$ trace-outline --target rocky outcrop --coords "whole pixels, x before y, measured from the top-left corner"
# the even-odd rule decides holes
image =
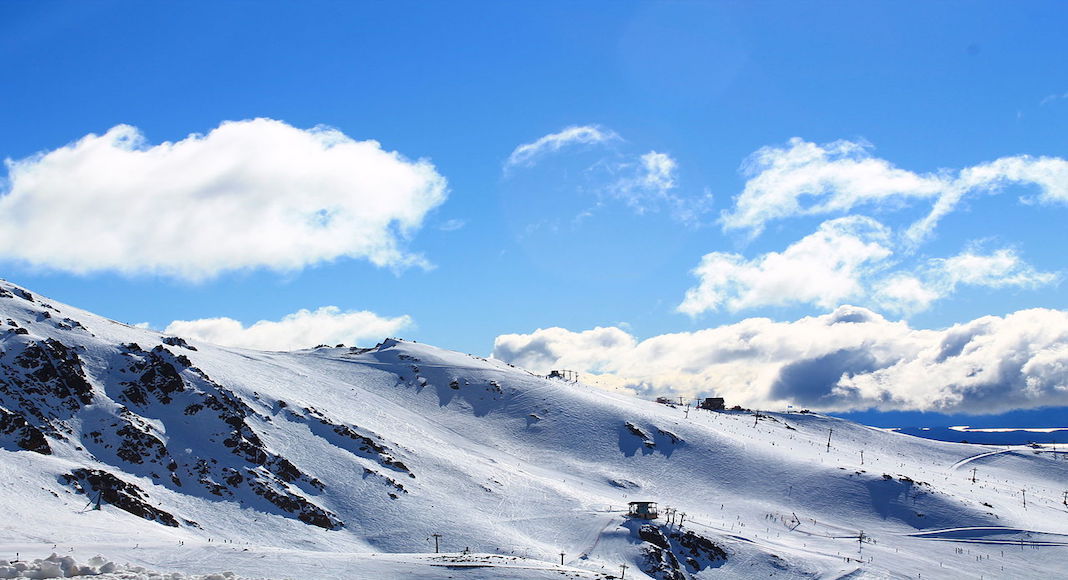
[[[304,473],[292,462],[270,450],[247,421],[259,417],[252,408],[231,391],[221,386],[183,355],[176,355],[161,344],[148,352],[135,344],[126,344],[119,375],[127,378],[119,382],[120,396],[133,411],[171,425],[173,445],[179,444],[192,451],[176,461],[165,444],[152,434],[150,424],[131,418],[116,433],[122,443],[117,453],[119,458],[131,464],[153,463],[170,472],[170,485],[180,487],[185,480],[191,481],[213,497],[251,502],[255,508],[266,509],[264,504],[251,500],[258,498],[279,512],[313,525],[333,529],[344,526],[337,516],[318,506],[302,492],[301,487],[316,493],[324,490],[322,482]],[[171,341],[181,347],[185,342],[178,339]]]
[[[87,495],[91,502],[111,505],[144,519],[173,527],[179,527],[179,521],[172,514],[149,505],[147,501],[148,495],[138,486],[127,482],[106,471],[82,468],[63,475],[61,478],[63,482],[78,492]]]
[[[636,531],[638,537],[643,543],[643,558],[640,568],[647,574],[660,580],[691,580],[694,575],[709,567],[717,567],[726,562],[728,555],[726,551],[712,541],[689,530],[683,532],[677,529],[670,529],[651,524],[641,524]]]
[[[28,422],[22,415],[0,407],[0,447],[11,449],[17,448],[50,456],[52,452],[47,440],[40,430]]]

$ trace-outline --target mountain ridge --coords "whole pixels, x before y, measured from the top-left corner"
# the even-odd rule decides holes
[[[152,540],[160,550],[140,562],[183,569],[242,562],[241,573],[279,577],[277,571],[216,549],[192,565],[162,547],[170,541],[204,548],[220,539],[259,551],[327,561],[339,553],[387,575],[411,565],[430,578],[443,570],[414,558],[384,565],[376,555],[428,552],[430,534],[441,534],[447,551],[524,558],[531,577],[562,573],[601,578],[628,564],[627,577],[706,578],[714,575],[812,577],[906,577],[981,573],[985,566],[949,555],[941,539],[955,529],[1015,529],[1002,538],[1040,537],[1056,546],[1068,539],[1058,484],[1068,473],[1061,455],[1045,450],[1010,450],[993,456],[982,446],[926,441],[815,414],[685,410],[535,375],[503,362],[391,338],[371,348],[325,347],[289,352],[268,352],[222,347],[116,323],[0,280],[0,466],[8,480],[0,491],[0,507],[18,517],[0,531],[0,547],[34,545],[33,537],[86,546],[107,546],[128,557],[130,535]],[[639,499],[659,502],[687,515],[669,526],[664,518],[645,523],[623,517],[626,502]],[[1012,560],[1020,578],[1064,566],[1045,556]],[[300,577],[346,577],[346,563]],[[980,468],[986,483],[970,483],[961,462]],[[71,522],[94,540],[75,540]],[[1024,489],[1030,508],[1010,493]],[[96,500],[104,509],[84,510]]]

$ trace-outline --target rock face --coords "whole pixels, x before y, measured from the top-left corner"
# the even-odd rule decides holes
[[[651,524],[644,524],[637,527],[637,536],[643,543],[644,558],[641,568],[646,574],[661,580],[689,580],[696,574],[707,568],[720,566],[726,562],[728,555],[726,551],[714,542],[689,530],[670,529]]]
[[[51,449],[46,439],[41,431],[33,425],[27,422],[21,414],[15,413],[0,407],[0,447],[7,448],[18,448],[46,455],[51,455]]]
[[[120,472],[153,479],[156,483],[184,493],[240,503],[252,508],[289,517],[330,530],[345,526],[339,517],[316,503],[313,497],[326,489],[321,481],[304,473],[292,461],[268,448],[250,422],[270,423],[271,417],[256,413],[244,400],[197,368],[186,355],[173,353],[168,346],[194,353],[198,350],[179,337],[159,337],[159,343],[147,350],[135,343],[93,345],[94,372],[87,372],[85,347],[38,334],[34,329],[43,324],[50,330],[90,334],[83,324],[68,317],[53,316],[54,309],[18,287],[1,287],[0,300],[21,316],[0,319],[0,448],[50,455],[61,441]],[[179,526],[179,518],[145,503],[146,492],[106,470],[84,468],[64,475],[64,482],[74,490],[94,496],[137,516],[169,526]],[[334,423],[309,410],[296,419],[324,426],[356,445],[364,455],[393,470],[408,473],[406,466],[389,454],[384,445],[348,426]],[[388,489],[404,488],[390,479]]]
[[[62,476],[63,481],[75,490],[88,496],[91,503],[97,501],[115,506],[127,512],[147,520],[154,521],[173,527],[179,527],[177,519],[171,514],[156,508],[146,503],[147,494],[138,486],[126,482],[110,473],[100,470],[78,469]]]
[[[121,442],[115,454],[119,460],[146,468],[140,470],[157,479],[165,471],[169,476],[163,483],[175,488],[192,485],[213,496],[226,499],[245,498],[245,502],[260,509],[287,514],[309,524],[336,530],[344,525],[336,515],[318,506],[301,492],[301,488],[321,492],[325,487],[320,481],[305,474],[287,459],[269,450],[247,420],[252,417],[268,422],[269,418],[255,413],[251,407],[199,369],[184,355],[176,355],[161,344],[146,352],[137,344],[126,344],[117,360],[117,399],[127,405],[118,420],[102,427],[115,435],[102,440]],[[154,434],[150,419],[168,426],[170,446],[179,445],[192,451],[176,455]]]
[[[84,406],[93,402],[93,389],[87,379],[78,354],[71,348],[54,339],[34,340],[28,334],[10,333],[3,342],[4,350],[0,360],[0,396],[7,408],[24,416],[38,428],[44,427],[44,432],[50,435],[59,436],[61,422],[71,417]]]

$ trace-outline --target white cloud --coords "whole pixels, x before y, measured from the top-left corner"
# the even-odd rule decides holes
[[[748,180],[741,194],[737,195],[733,210],[722,212],[721,221],[725,230],[745,229],[758,236],[768,222],[795,216],[843,213],[863,205],[894,209],[915,200],[929,200],[933,204],[930,213],[909,228],[905,235],[913,244],[918,243],[931,232],[941,218],[953,210],[966,194],[978,192],[998,192],[1009,184],[1036,185],[1040,191],[1037,201],[1051,203],[1068,203],[1068,161],[1054,157],[1013,156],[963,169],[954,174],[947,170],[931,173],[917,173],[897,168],[888,161],[871,156],[871,144],[861,142],[839,141],[820,146],[795,137],[784,147],[765,147],[757,151],[743,164],[742,169]]]
[[[896,273],[876,283],[874,297],[876,303],[890,311],[907,314],[915,313],[928,309],[932,303],[944,297],[944,292],[934,289],[914,275],[906,273]]]
[[[823,222],[817,231],[790,245],[783,252],[770,252],[750,260],[736,253],[713,252],[705,255],[693,272],[699,283],[687,291],[677,311],[693,316],[723,308],[733,312],[752,308],[809,304],[828,309],[847,303],[876,305],[890,312],[910,314],[927,309],[934,302],[956,293],[960,286],[1036,288],[1059,281],[1058,274],[1039,271],[1021,259],[1013,249],[1003,248],[985,254],[977,244],[950,258],[931,259],[913,269],[895,269],[893,236],[888,228],[868,217],[850,216]]]
[[[546,135],[531,143],[523,144],[517,147],[510,155],[504,165],[506,169],[516,166],[533,166],[538,158],[544,155],[557,152],[566,147],[578,144],[590,145],[619,140],[619,136],[612,131],[595,126],[570,126],[558,132]]]
[[[961,170],[958,175],[939,196],[928,215],[911,225],[905,233],[906,238],[915,245],[927,237],[941,219],[953,211],[966,194],[980,192],[997,193],[1010,183],[1036,185],[1040,191],[1037,197],[1025,196],[1020,199],[1025,203],[1037,202],[1047,204],[1068,203],[1068,160],[1048,157],[1033,157],[1024,155],[1003,158]]]
[[[455,231],[461,229],[467,225],[466,220],[459,219],[450,219],[439,225],[438,228],[441,231],[448,232]]]
[[[1052,273],[1036,271],[1033,267],[1022,261],[1014,250],[1007,248],[999,249],[990,254],[982,255],[976,247],[950,258],[942,260],[932,260],[931,265],[935,277],[940,278],[942,283],[953,288],[961,284],[999,288],[1010,287],[1033,288],[1049,284],[1057,280],[1057,276]]]
[[[667,154],[651,151],[640,157],[637,170],[634,176],[622,178],[609,187],[610,191],[640,213],[648,211],[650,204],[671,198],[671,191],[676,188],[677,162]]]
[[[313,311],[302,309],[295,313],[288,314],[279,321],[262,320],[246,328],[240,321],[225,317],[202,319],[187,321],[175,320],[163,331],[167,334],[190,338],[221,345],[263,350],[293,350],[312,347],[321,344],[334,345],[340,343],[352,345],[366,341],[378,341],[412,325],[412,320],[408,315],[391,318],[382,317],[370,311],[342,311],[334,306],[326,306]]]
[[[641,155],[609,151],[585,170],[584,177],[590,182],[583,190],[594,192],[598,199],[597,207],[606,205],[605,201],[621,201],[638,215],[660,211],[665,207],[673,218],[686,224],[699,224],[702,216],[710,209],[712,197],[708,192],[700,196],[684,196],[678,194],[678,162],[668,154],[653,150]],[[504,164],[505,173],[517,166],[532,167],[542,157],[573,145],[601,144],[623,140],[616,132],[596,126],[571,126],[557,133],[547,135],[534,142],[521,145],[514,150]],[[594,215],[594,207],[582,211],[575,217],[578,223]]]
[[[655,151],[650,151],[634,161],[610,164],[610,173],[620,176],[601,189],[604,197],[620,200],[639,215],[664,209],[670,212],[673,218],[684,223],[697,224],[703,214],[707,212],[711,204],[711,195],[683,197],[676,193],[678,166],[677,161],[668,154]]]
[[[866,279],[893,253],[889,248],[889,230],[876,221],[866,217],[852,216],[824,222],[816,232],[794,243],[781,253],[771,252],[752,260],[746,260],[738,254],[715,252],[705,255],[693,273],[699,280],[698,286],[688,290],[678,310],[691,316],[724,306],[731,311],[769,305],[812,304],[831,309],[846,300],[864,297]]]
[[[934,302],[958,292],[960,286],[974,286],[996,289],[1011,288],[1033,289],[1058,282],[1060,278],[1056,273],[1038,271],[1019,257],[1015,250],[1007,247],[985,254],[977,244],[968,249],[952,257],[931,259],[913,272],[896,272],[884,279],[873,282],[875,303],[890,311],[909,314],[927,309]]]
[[[149,145],[137,128],[120,124],[102,135],[89,134],[73,144],[17,161],[7,160],[9,189],[0,197],[0,256],[74,273],[108,270],[127,274],[156,273],[192,280],[207,279],[227,270],[258,268],[291,270],[344,257],[368,260],[379,266],[402,267],[426,262],[404,250],[404,243],[421,225],[427,213],[446,199],[446,181],[427,160],[410,161],[397,152],[384,151],[376,141],[357,141],[331,128],[298,129],[277,120],[258,119],[224,123],[205,135],[194,134],[180,141]]]
[[[574,332],[557,327],[541,329],[530,335],[511,334],[498,336],[494,347],[494,357],[521,366],[543,372],[556,368],[581,368],[588,372],[609,372],[617,366],[618,360],[634,349],[638,342],[626,331],[616,327],[598,327],[592,330]]]
[[[1022,155],[997,159],[992,162],[979,165],[962,170],[958,179],[959,188],[967,190],[982,189],[995,191],[1010,183],[1033,184],[1038,186],[1039,194],[1037,198],[1023,198],[1027,201],[1036,200],[1043,203],[1068,203],[1068,160],[1055,157],[1036,157]]]
[[[722,222],[726,229],[749,229],[758,234],[767,222],[797,215],[816,215],[834,212],[846,212],[863,203],[886,202],[909,197],[934,198],[947,187],[947,178],[937,175],[920,175],[897,168],[885,160],[874,158],[870,155],[871,144],[846,141],[838,141],[822,146],[793,137],[786,147],[764,147],[752,154],[743,165],[743,173],[749,177],[743,191],[735,200],[734,211],[723,213]]]
[[[1042,309],[1020,311],[1004,317],[985,317],[943,330],[912,329],[905,322],[892,322],[867,309],[843,306],[828,314],[784,323],[756,317],[716,328],[657,336],[641,341],[620,328],[598,328],[578,333],[559,328],[541,329],[529,334],[502,335],[495,340],[494,357],[541,373],[556,367],[581,371],[588,382],[641,395],[725,396],[730,404],[771,408],[792,404],[836,411],[864,409],[999,413],[1014,409],[1068,405],[1068,312]]]
[[[1040,102],[1040,106],[1044,106],[1055,101],[1064,99],[1068,99],[1068,93],[1061,94],[1050,94],[1043,98]]]

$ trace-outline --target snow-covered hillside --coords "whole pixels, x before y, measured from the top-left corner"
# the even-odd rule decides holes
[[[277,578],[608,578],[818,577],[1039,578],[1068,574],[1068,460],[1048,448],[991,447],[924,440],[809,413],[717,412],[671,407],[543,377],[496,361],[394,339],[367,350],[341,346],[282,353],[224,348],[123,325],[0,282],[0,513],[0,578],[59,564],[4,565],[4,560],[67,559],[71,562],[122,562],[104,577],[150,577],[148,570],[194,576],[231,571],[239,576]],[[674,514],[647,522],[625,518],[627,501],[654,501]]]

